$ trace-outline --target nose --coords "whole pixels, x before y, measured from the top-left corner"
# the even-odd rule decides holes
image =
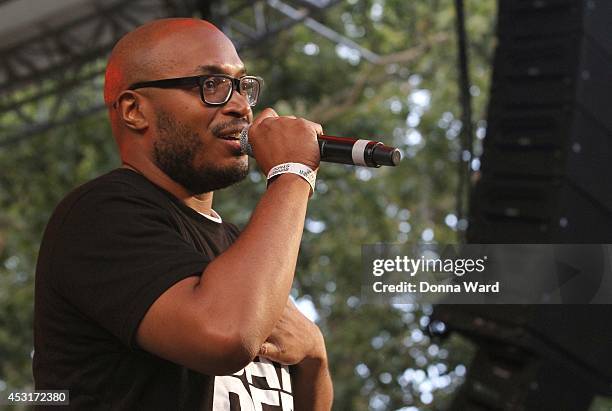
[[[252,118],[252,114],[251,107],[247,101],[246,97],[234,90],[230,99],[222,108],[223,113],[229,116],[240,118],[248,118],[250,122]]]

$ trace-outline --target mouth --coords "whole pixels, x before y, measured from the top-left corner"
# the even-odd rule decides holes
[[[243,128],[233,128],[224,130],[215,136],[220,139],[225,141],[223,144],[229,149],[232,155],[239,156],[243,156],[244,154],[241,149],[240,134]]]
[[[225,130],[217,135],[217,137],[224,140],[235,141],[239,141],[240,137],[240,134],[243,128],[238,128],[240,129],[231,129]]]

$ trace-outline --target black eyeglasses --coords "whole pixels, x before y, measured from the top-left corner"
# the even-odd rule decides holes
[[[163,88],[170,88],[193,87],[197,85],[199,88],[201,100],[206,104],[215,106],[226,104],[230,99],[234,90],[236,90],[247,99],[250,106],[256,105],[258,101],[260,92],[263,84],[263,79],[255,76],[243,76],[239,78],[235,78],[224,74],[212,74],[187,77],[166,79],[151,81],[134,83],[127,88],[131,90],[148,87]]]

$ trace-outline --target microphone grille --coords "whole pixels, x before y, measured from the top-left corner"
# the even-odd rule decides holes
[[[248,131],[250,126],[246,126],[240,133],[239,138],[240,142],[241,152],[250,156],[253,157],[253,153],[252,148],[248,140]]]

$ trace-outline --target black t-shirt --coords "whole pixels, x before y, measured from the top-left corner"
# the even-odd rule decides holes
[[[201,274],[208,263],[232,244],[238,235],[238,229],[231,224],[215,222],[201,215],[139,174],[127,169],[117,169],[74,190],[57,207],[45,231],[37,265],[35,292],[34,357],[33,367],[36,389],[69,389],[71,409],[96,410],[257,410],[293,410],[289,368],[257,358],[243,370],[231,376],[214,377],[197,373],[144,351],[137,346],[135,335],[140,322],[150,306],[163,292],[184,278]]]

